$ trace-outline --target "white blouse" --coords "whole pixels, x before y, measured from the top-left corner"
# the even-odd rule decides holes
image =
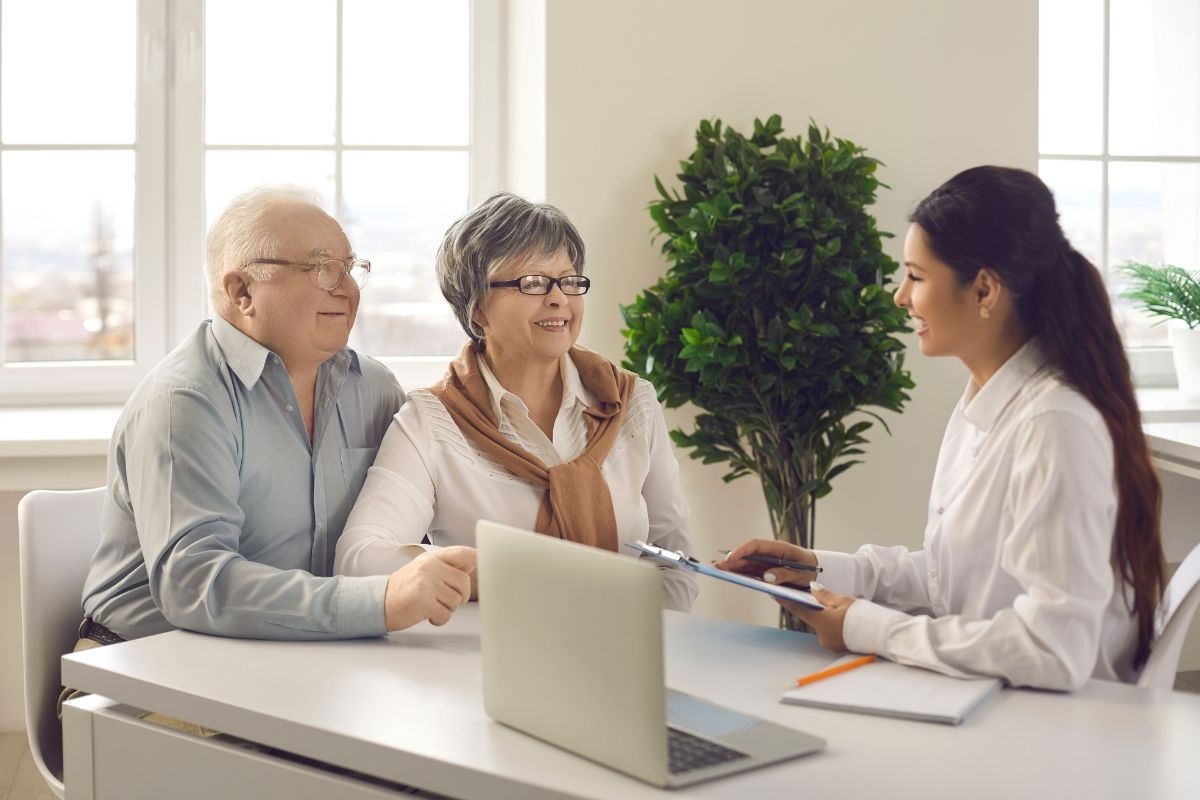
[[[335,573],[353,575],[387,574],[409,562],[426,536],[432,546],[474,545],[475,522],[485,519],[533,530],[544,489],[511,475],[462,433],[442,403],[425,388],[409,392],[407,401],[394,418],[336,547]],[[663,414],[651,384],[638,378],[617,439],[600,469],[612,496],[620,543],[642,540],[690,555],[694,553],[686,527],[688,508],[681,491],[678,466],[669,441]],[[583,412],[596,401],[582,384],[573,361],[565,355],[561,362],[563,396],[551,439],[532,421],[524,401],[502,387],[482,358],[478,365],[489,390],[501,433],[551,467],[572,460],[586,449],[587,433]],[[664,567],[664,606],[689,611],[697,591],[694,577],[682,570]]]
[[[845,617],[844,638],[848,648],[957,676],[993,675],[1019,686],[1074,690],[1092,677],[1130,682],[1137,679],[1131,663],[1136,645],[1136,621],[1126,604],[1125,593],[1110,564],[1117,501],[1111,439],[1100,413],[1049,368],[1035,340],[1016,353],[981,389],[970,381],[946,429],[934,477],[922,551],[911,552],[903,547],[865,546],[852,555],[819,550],[822,583],[832,590],[867,599],[853,603]]]

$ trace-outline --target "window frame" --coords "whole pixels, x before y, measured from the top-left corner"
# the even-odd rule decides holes
[[[1200,156],[1130,155],[1115,155],[1110,152],[1109,140],[1110,128],[1111,52],[1111,0],[1102,0],[1102,123],[1100,152],[1096,154],[1042,152],[1039,134],[1038,161],[1099,163],[1101,175],[1099,243],[1100,247],[1099,266],[1106,284],[1109,279],[1109,228],[1110,214],[1109,177],[1111,164],[1124,163],[1151,164],[1200,164]],[[1178,384],[1169,347],[1126,347],[1125,351],[1130,364],[1136,386],[1145,388],[1174,387]]]
[[[203,259],[205,234],[205,152],[211,148],[204,143],[204,0],[138,0],[137,5],[137,117],[135,142],[134,337],[134,358],[129,360],[5,363],[0,340],[0,405],[103,403],[124,402],[138,381],[209,314]],[[469,205],[473,205],[503,185],[504,77],[502,0],[469,0],[471,77],[468,145],[452,148],[469,152]],[[397,376],[402,386],[428,385],[441,375],[451,354],[431,356],[379,357]],[[341,159],[343,151],[373,148],[344,145],[340,135],[343,1],[337,0],[337,96],[338,134],[332,146],[303,146],[302,150],[333,150],[338,168],[333,213],[340,218],[343,205]],[[0,145],[2,150],[78,150],[129,149],[127,146]]]

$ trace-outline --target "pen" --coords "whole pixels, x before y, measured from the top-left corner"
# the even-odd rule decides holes
[[[817,672],[797,679],[795,686],[801,687],[820,680],[837,675],[858,667],[874,662],[876,659],[876,655],[867,655]]]
[[[820,566],[806,564],[776,557],[759,554],[751,554],[742,557],[743,560],[796,570],[813,572],[818,573],[823,572]],[[727,557],[733,551],[729,550],[718,550]]]

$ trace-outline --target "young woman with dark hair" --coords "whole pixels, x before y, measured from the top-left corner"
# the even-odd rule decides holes
[[[957,676],[995,675],[1014,685],[1073,690],[1092,677],[1133,682],[1150,653],[1165,576],[1160,531],[1160,488],[1143,435],[1128,364],[1099,272],[1064,238],[1051,192],[1034,174],[986,165],[956,175],[917,204],[905,242],[905,274],[894,301],[910,311],[923,355],[959,357],[971,376],[948,425],[935,472],[922,550],[867,545],[853,555],[805,549],[760,539],[742,545],[718,566],[762,575],[744,556],[758,552],[821,566],[822,573],[810,586],[826,608],[817,612],[786,604],[789,610],[810,624],[825,647],[872,653]],[[765,580],[808,585],[814,574],[776,568],[762,574]]]

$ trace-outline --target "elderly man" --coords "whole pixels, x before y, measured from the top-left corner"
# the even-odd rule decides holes
[[[217,318],[205,322],[145,378],[127,403],[110,443],[102,537],[85,586],[81,645],[104,644],[180,628],[220,635],[275,639],[326,639],[378,635],[426,620],[441,625],[469,595],[475,552],[465,547],[433,551],[387,576],[329,578],[337,539],[381,439],[405,395],[386,368],[346,347],[370,264],[356,258],[341,227],[306,196],[291,189],[256,189],[236,199],[214,224],[208,239],[207,271]]]

